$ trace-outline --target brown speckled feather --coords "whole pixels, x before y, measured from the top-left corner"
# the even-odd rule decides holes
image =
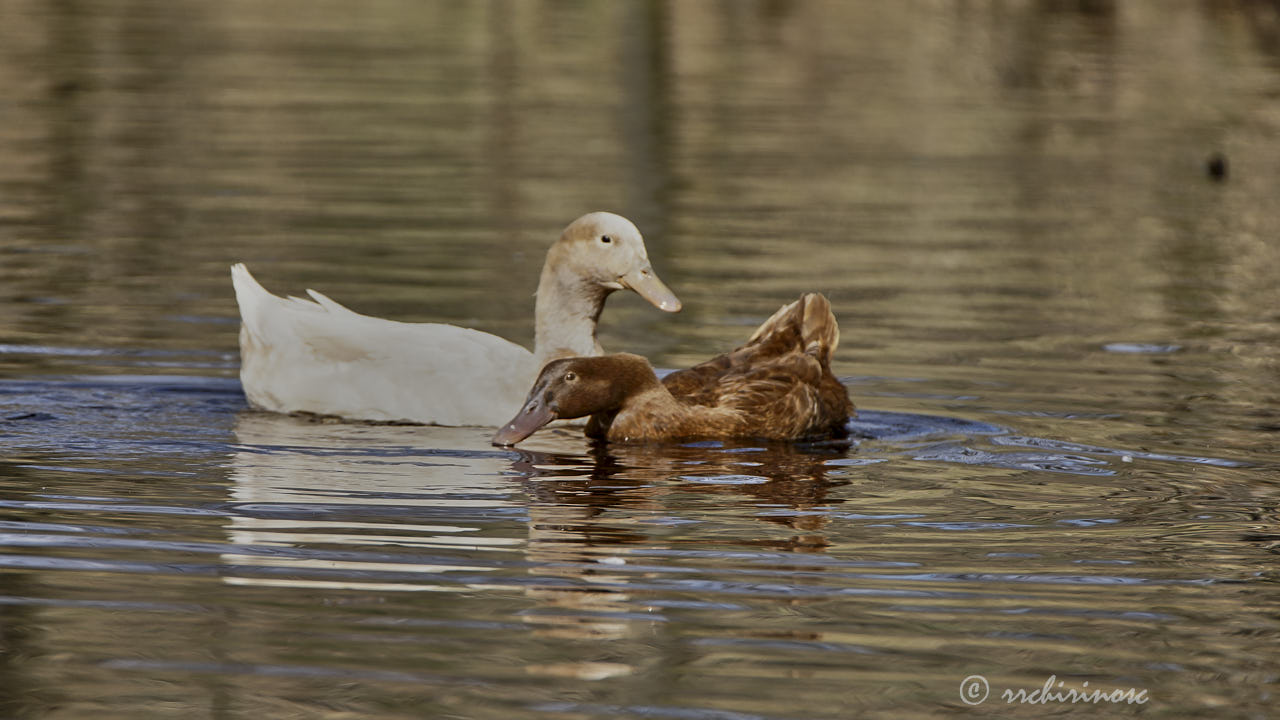
[[[661,404],[638,403],[636,408],[624,407],[613,419],[607,435],[611,439],[644,438],[673,433],[690,437],[755,437],[785,439],[840,436],[854,408],[845,388],[830,371],[829,360],[839,340],[838,326],[826,297],[812,292],[776,312],[741,347],[689,369],[672,373],[661,382],[676,400],[693,412],[661,412]]]

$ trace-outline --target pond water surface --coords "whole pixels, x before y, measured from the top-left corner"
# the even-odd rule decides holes
[[[1274,717],[1280,681],[1280,391],[1280,18],[1273,3],[413,2],[47,2],[0,0],[0,717],[13,718],[656,718],[686,720],[974,716]],[[537,265],[561,226],[595,208],[626,214],[643,230],[655,268],[686,304],[674,317],[620,293],[603,313],[602,344],[679,368],[733,347],[776,308],[807,290],[829,295],[843,331],[834,365],[859,407],[852,447],[709,443],[593,446],[569,429],[544,431],[514,450],[490,447],[491,430],[321,422],[248,410],[238,381],[237,316],[227,266],[244,260],[269,290],[294,295],[311,286],[361,312],[403,320],[453,322],[529,343]],[[1126,702],[1017,701],[1049,682],[1054,692],[1134,689]]]

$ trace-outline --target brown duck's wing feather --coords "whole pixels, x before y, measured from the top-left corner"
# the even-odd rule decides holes
[[[678,400],[698,405],[714,405],[714,389],[723,375],[731,368],[732,362],[728,353],[685,370],[673,372],[663,378],[662,383]]]
[[[680,400],[700,405],[717,405],[717,385],[746,368],[750,370],[791,354],[802,353],[817,359],[821,366],[826,366],[839,340],[838,326],[827,299],[820,294],[810,293],[781,308],[762,324],[745,344],[731,351],[688,369],[670,373],[662,381],[669,391]]]
[[[766,347],[780,345],[793,349],[798,344],[801,349],[822,359],[833,354],[839,343],[839,329],[827,297],[817,293],[806,293],[796,301],[782,307],[760,326],[743,347],[759,344]]]
[[[821,362],[808,354],[794,353],[725,378],[720,388],[719,406],[738,409],[745,423],[744,434],[765,437],[792,438],[841,435],[853,408],[846,389]]]
[[[830,373],[829,360],[839,340],[838,327],[827,299],[813,292],[783,307],[761,325],[744,346],[686,370],[671,373],[662,380],[665,387],[682,403],[720,410],[735,418],[732,428],[720,428],[723,434],[792,439],[804,437],[841,435],[853,407],[845,387]]]

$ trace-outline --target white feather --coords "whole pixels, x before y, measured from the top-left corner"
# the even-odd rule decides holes
[[[252,406],[276,412],[306,412],[367,420],[414,422],[445,425],[501,425],[522,402],[537,371],[531,351],[494,335],[445,324],[396,322],[355,313],[315,291],[308,291],[316,302],[275,296],[264,289],[241,263],[232,267],[233,282],[243,321],[241,333],[242,385]]]
[[[495,335],[445,324],[399,322],[358,314],[314,290],[307,290],[310,299],[278,297],[264,289],[241,263],[230,268],[242,319],[240,338],[242,386],[251,406],[281,413],[303,412],[364,420],[460,426],[502,426],[521,405],[543,362],[561,356],[600,354],[594,327],[605,296],[624,277],[642,278],[632,288],[666,311],[679,310],[679,302],[652,272],[640,232],[626,219],[610,213],[591,213],[571,223],[549,253],[539,287],[537,314],[538,355]]]

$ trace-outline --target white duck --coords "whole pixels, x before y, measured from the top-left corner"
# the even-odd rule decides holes
[[[665,312],[677,312],[682,303],[653,272],[641,234],[629,220],[611,213],[596,211],[572,222],[548,251],[536,295],[534,352],[492,334],[445,324],[399,322],[357,314],[312,289],[307,291],[312,300],[278,297],[265,290],[241,263],[230,268],[242,319],[240,338],[242,387],[252,407],[282,413],[302,412],[362,420],[448,425],[500,426],[520,407],[541,366],[554,359],[604,354],[596,338],[596,325],[607,296],[615,290],[631,289]]]

